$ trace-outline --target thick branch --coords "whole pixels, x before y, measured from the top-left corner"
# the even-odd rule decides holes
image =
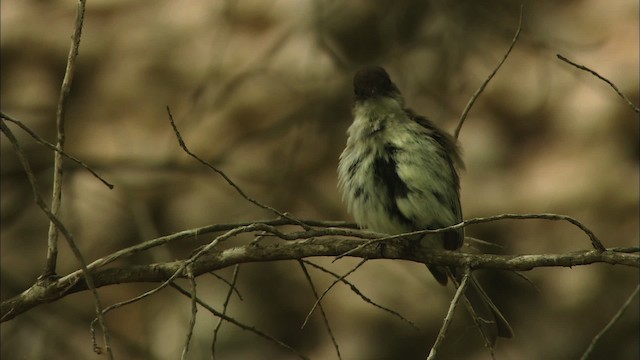
[[[597,250],[581,251],[564,254],[508,255],[470,254],[457,252],[428,250],[407,252],[406,247],[402,241],[389,241],[363,247],[351,252],[349,256],[370,259],[399,259],[424,263],[475,269],[488,269],[526,271],[539,267],[547,267],[551,266],[568,267],[598,263],[636,267],[640,267],[640,255],[634,253],[640,248],[631,248],[624,251],[612,250],[601,252]],[[204,255],[191,264],[194,277],[206,273],[242,263],[300,259],[309,257],[326,256],[334,257],[353,250],[368,241],[359,239],[318,238],[312,239],[281,242],[268,245],[246,245],[232,248],[219,252]],[[52,302],[70,294],[86,290],[87,286],[81,271],[77,271],[46,285],[36,284],[16,297],[2,302],[0,307],[1,321],[9,320],[39,305]],[[183,265],[183,261],[113,268],[99,268],[91,271],[96,288],[121,283],[158,282],[166,281]]]

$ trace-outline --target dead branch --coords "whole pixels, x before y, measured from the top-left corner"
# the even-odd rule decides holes
[[[285,241],[267,245],[247,245],[234,247],[221,251],[206,252],[190,264],[195,276],[243,263],[276,261],[281,260],[297,260],[311,257],[326,256],[335,257],[349,252],[349,256],[367,259],[398,259],[435,265],[468,268],[472,270],[483,269],[526,271],[541,267],[569,267],[603,263],[640,268],[640,247],[600,250],[587,250],[557,254],[495,255],[426,250],[407,252],[405,244],[401,241],[387,241],[382,248],[374,244],[362,247],[368,240],[327,236],[328,237]],[[45,285],[37,283],[19,295],[3,302],[0,306],[1,322],[7,321],[37,306],[53,302],[70,294],[87,290],[87,285],[80,269]],[[114,284],[152,282],[162,283],[172,278],[186,278],[184,271],[186,260],[124,267],[103,268],[89,267],[96,288]],[[357,230],[348,230],[356,233],[361,231]],[[176,272],[181,269],[181,273],[176,276]]]

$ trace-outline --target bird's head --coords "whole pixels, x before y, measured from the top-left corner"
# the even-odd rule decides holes
[[[371,66],[360,69],[355,75],[353,83],[354,87],[354,96],[356,101],[362,101],[379,97],[391,97],[395,98],[400,96],[400,92],[396,86],[391,80],[387,72],[382,67],[376,66]]]

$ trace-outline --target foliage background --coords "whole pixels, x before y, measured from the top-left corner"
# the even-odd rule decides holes
[[[350,120],[351,76],[362,64],[385,64],[412,108],[452,131],[466,102],[502,56],[517,27],[519,3],[499,0],[486,2],[400,1],[147,1],[89,1],[67,118],[67,151],[91,165],[117,187],[111,191],[84,171],[67,162],[62,215],[90,260],[146,239],[202,225],[262,219],[272,216],[244,201],[218,177],[182,154],[171,131],[165,109],[169,105],[191,150],[220,167],[252,197],[302,218],[350,219],[336,189],[336,166]],[[556,52],[600,72],[638,104],[638,3],[630,0],[534,1],[525,5],[523,34],[511,56],[474,107],[460,137],[467,169],[462,178],[462,201],[466,218],[509,212],[550,212],[571,215],[589,226],[609,246],[638,245],[638,181],[640,152],[637,115],[603,82],[556,59]],[[602,265],[588,267],[539,269],[526,273],[535,287],[510,273],[485,273],[482,281],[515,328],[516,338],[498,343],[498,359],[562,359],[578,357],[639,281],[638,271]],[[341,285],[325,299],[325,308],[345,359],[425,358],[445,313],[453,291],[439,287],[420,264],[394,261],[371,261],[349,277],[367,296],[417,322],[420,332],[363,302]],[[1,1],[1,108],[51,141],[55,140],[55,110],[74,21],[74,1]],[[317,313],[305,330],[299,328],[314,299],[296,262],[245,264],[240,270],[239,289],[244,299],[233,298],[229,314],[277,337],[317,360],[336,356]],[[1,288],[3,300],[22,292],[44,268],[47,219],[33,203],[30,186],[7,140],[1,139]],[[92,356],[88,325],[94,314],[89,294],[78,294],[31,311],[0,326],[3,358],[45,359]],[[179,357],[189,317],[189,300],[170,290],[107,315],[117,357],[129,359],[170,359]],[[469,227],[466,234],[504,246],[487,250],[506,254],[567,252],[590,247],[587,236],[566,224],[540,221],[506,221]],[[291,355],[252,334],[225,323],[216,354],[222,359],[284,359]],[[632,306],[597,346],[593,358],[638,359],[638,306]],[[447,358],[481,359],[487,357],[462,310],[443,352]],[[44,189],[50,190],[53,154],[16,130]],[[215,319],[200,311],[190,358],[208,358]],[[198,294],[220,310],[227,287],[211,275],[198,278]],[[197,244],[190,240],[127,261],[134,262],[166,261],[184,256]],[[100,290],[105,304],[128,299],[154,284],[111,286]],[[58,272],[62,275],[79,267],[70,252],[62,245]],[[346,273],[358,260],[315,259],[335,271]],[[332,279],[312,272],[317,288],[325,289]],[[231,268],[219,274],[230,277]]]

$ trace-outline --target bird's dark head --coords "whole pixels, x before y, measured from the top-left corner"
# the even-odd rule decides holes
[[[378,97],[396,97],[400,95],[399,91],[395,85],[391,80],[387,72],[382,67],[376,66],[361,68],[355,75],[353,83],[355,100],[360,101]]]

